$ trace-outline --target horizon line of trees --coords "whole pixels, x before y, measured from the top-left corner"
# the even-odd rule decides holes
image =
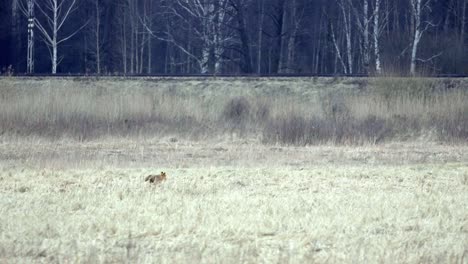
[[[144,74],[290,74],[388,74],[403,75],[468,74],[467,0],[225,0],[5,0],[0,3],[0,69],[24,73]]]

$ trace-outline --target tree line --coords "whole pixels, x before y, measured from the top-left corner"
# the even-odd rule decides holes
[[[2,52],[0,63],[3,72],[38,73],[131,74],[363,74],[425,75],[446,73],[451,74],[468,74],[467,15],[468,0],[4,0],[0,5],[0,48]]]

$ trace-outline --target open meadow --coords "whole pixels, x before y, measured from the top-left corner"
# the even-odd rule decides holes
[[[468,80],[306,78],[302,79],[275,78],[271,80],[259,78],[226,80],[169,79],[127,80],[113,78],[53,79],[4,78],[0,80],[0,263],[440,263],[468,263]],[[159,184],[144,182],[145,176],[167,172],[167,180]]]

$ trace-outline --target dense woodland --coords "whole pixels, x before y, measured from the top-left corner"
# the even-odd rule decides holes
[[[117,74],[325,74],[425,75],[438,74],[468,74],[467,0],[1,0],[0,5],[0,71],[12,73],[56,73]]]

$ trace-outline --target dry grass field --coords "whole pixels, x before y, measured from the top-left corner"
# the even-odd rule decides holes
[[[140,82],[107,82],[81,85],[82,91],[66,82],[41,80],[29,84],[24,80],[0,79],[0,185],[0,263],[468,263],[468,147],[462,126],[449,133],[442,129],[453,128],[448,119],[458,113],[456,121],[468,119],[463,113],[466,91],[454,91],[461,99],[449,93],[428,100],[434,107],[443,107],[452,97],[452,105],[439,115],[442,126],[428,127],[424,120],[405,132],[390,134],[377,143],[374,136],[354,134],[339,142],[334,138],[303,136],[316,130],[300,130],[298,139],[290,140],[269,136],[277,125],[275,117],[291,111],[304,114],[314,110],[324,123],[327,119],[326,108],[318,103],[306,108],[318,89],[309,95],[296,83],[280,98],[275,99],[275,88],[285,84],[264,84],[271,88],[266,99],[259,99],[251,93],[260,93],[261,82],[247,84],[255,90],[247,95],[239,84],[228,96],[244,96],[249,102],[249,118],[228,115],[229,98],[207,107],[217,89],[199,95],[187,95],[180,84],[163,83],[155,95],[166,95],[178,111],[163,103],[148,111],[139,107],[153,104],[159,98],[143,96],[139,93],[113,94],[97,90],[133,87],[148,92]],[[375,101],[366,106],[356,102],[359,97],[344,96],[353,120],[361,120],[369,110],[385,121],[395,117],[389,111],[404,113],[402,106],[413,108],[407,115],[415,117],[432,107],[417,100],[411,105],[408,97],[397,107]],[[155,186],[144,181],[145,176],[167,172],[167,180]],[[257,114],[261,101],[270,108],[266,124],[257,124],[260,119]],[[225,117],[236,119],[244,125],[231,127]],[[64,89],[72,89],[70,97],[62,97],[61,84]],[[330,86],[334,89],[347,89],[345,84],[339,82]],[[276,107],[272,99],[284,106],[286,102],[295,104],[290,107]],[[166,117],[171,116],[181,123],[170,123]],[[184,83],[195,89],[199,83]],[[344,130],[351,134],[362,130]]]

